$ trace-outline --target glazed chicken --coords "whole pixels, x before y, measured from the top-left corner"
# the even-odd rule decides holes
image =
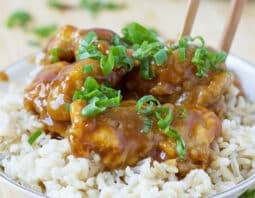
[[[71,103],[73,95],[75,91],[81,89],[85,79],[88,75],[84,74],[82,70],[84,65],[90,64],[94,65],[92,73],[89,74],[100,82],[105,83],[111,83],[112,85],[117,87],[119,82],[126,72],[123,68],[117,69],[107,76],[103,76],[98,61],[91,59],[86,59],[81,61],[73,63],[68,65],[67,62],[61,62],[54,64],[46,66],[39,73],[35,78],[31,85],[25,90],[25,94],[24,103],[26,108],[39,114],[42,121],[45,125],[46,129],[52,133],[57,133],[65,137],[67,128],[70,123],[70,113],[66,109],[66,103]]]
[[[104,41],[104,42],[99,43],[98,46],[102,51],[106,51],[107,49],[103,48],[108,45],[104,43],[107,42],[111,42],[113,35],[117,35],[112,31],[107,29],[97,28],[93,28],[85,30],[81,30],[74,27],[70,25],[67,25],[60,29],[58,33],[51,39],[45,49],[45,53],[46,55],[42,62],[44,64],[48,64],[52,63],[50,52],[53,49],[58,49],[62,52],[58,54],[58,59],[62,61],[73,62],[75,61],[75,57],[78,51],[80,43],[86,34],[87,33],[92,31],[97,33],[99,40]]]
[[[71,118],[72,126],[70,130],[70,140],[74,154],[78,156],[88,157],[91,150],[99,153],[104,164],[108,169],[123,168],[128,165],[135,165],[139,160],[149,156],[159,161],[164,161],[177,158],[177,154],[175,149],[176,145],[174,140],[169,138],[156,126],[152,127],[152,132],[147,134],[142,132],[143,128],[143,117],[136,112],[135,107],[136,101],[128,100],[121,103],[120,107],[115,107],[108,110],[96,117],[91,119],[87,119],[80,114],[81,110],[85,105],[84,101],[77,101],[71,104]],[[172,125],[180,132],[187,144],[187,149],[186,160],[180,163],[179,175],[185,175],[190,169],[199,168],[206,168],[210,159],[210,145],[215,138],[220,135],[221,125],[219,118],[212,112],[201,107],[186,106],[188,117],[184,120],[175,118]],[[180,165],[189,163],[189,166]]]
[[[145,80],[139,77],[139,72],[136,70],[134,70],[127,75],[125,81],[126,86],[128,93],[131,92],[134,96],[139,98],[145,94],[151,94],[155,96],[162,102],[168,102],[179,105],[184,104],[191,104],[201,106],[208,107],[212,109],[219,114],[222,114],[223,106],[223,96],[232,82],[233,78],[231,74],[226,72],[218,71],[210,71],[207,78],[200,78],[195,75],[196,71],[196,66],[192,63],[192,59],[194,55],[195,49],[189,47],[186,53],[186,58],[185,62],[179,61],[179,51],[173,51],[173,54],[170,56],[165,64],[159,67],[154,65],[152,68],[155,74],[155,78],[151,80]],[[224,68],[224,65],[221,66]]]
[[[165,62],[159,66],[152,62],[153,79],[145,80],[138,74],[141,67],[140,61],[132,56],[133,50],[128,40],[124,45],[123,41],[113,44],[113,37],[118,35],[111,31],[104,29],[96,29],[80,30],[72,26],[65,26],[50,41],[45,50],[45,56],[42,61],[43,67],[29,87],[25,91],[24,105],[29,110],[37,114],[45,127],[45,131],[53,135],[58,135],[69,139],[73,153],[77,156],[88,157],[92,151],[98,153],[105,168],[110,170],[135,165],[138,161],[151,156],[154,160],[163,161],[175,160],[179,169],[179,175],[183,176],[195,168],[206,168],[212,159],[211,144],[221,133],[221,118],[223,114],[223,97],[232,81],[232,75],[222,70],[225,68],[224,64],[219,65],[221,69],[209,70],[205,78],[198,77],[196,65],[192,61],[196,47],[190,47],[186,49],[186,61],[179,61],[180,52],[176,50],[169,54]],[[185,159],[181,160],[178,156],[177,145],[176,141],[165,134],[163,129],[158,127],[156,117],[151,117],[153,124],[148,134],[143,131],[144,123],[144,116],[138,112],[135,106],[138,100],[145,95],[152,95],[165,107],[169,107],[173,112],[173,120],[168,124],[176,129],[185,142],[186,146]],[[109,86],[113,89],[121,90],[122,102],[118,105],[113,105],[92,117],[86,117],[81,112],[93,100],[89,99],[74,99],[74,95],[77,91],[85,91],[84,83],[91,76],[97,83]],[[100,57],[93,57],[81,59],[77,58],[83,38],[91,31],[95,32],[98,40],[92,43],[100,53]],[[187,111],[187,117],[183,119],[178,118],[176,110],[181,107]],[[114,63],[112,70],[105,76],[102,71],[104,64],[110,64]],[[115,55],[109,58],[113,45],[120,45],[117,52],[120,56]],[[130,63],[130,57],[135,60],[130,70],[122,66],[126,62]],[[55,48],[61,51],[57,55],[57,62],[52,60],[52,52]],[[83,72],[86,65],[92,66],[90,73]]]

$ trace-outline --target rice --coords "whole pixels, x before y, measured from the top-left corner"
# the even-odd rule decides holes
[[[0,105],[0,165],[3,169],[3,172],[11,178],[24,185],[46,194],[50,197],[58,198],[67,197],[79,198],[84,197],[100,197],[104,198],[115,197],[205,197],[225,190],[248,178],[255,173],[255,105],[243,97],[238,95],[238,89],[232,85],[226,97],[226,106],[227,118],[222,123],[222,135],[212,144],[215,155],[215,157],[210,166],[207,170],[197,169],[192,171],[179,181],[176,175],[179,171],[174,162],[170,163],[168,162],[160,163],[149,158],[142,160],[134,167],[128,167],[123,170],[116,170],[109,172],[104,171],[98,155],[93,152],[89,158],[77,158],[73,156],[67,139],[57,140],[52,139],[46,134],[41,135],[32,146],[27,142],[28,138],[36,129],[40,129],[42,126],[37,117],[23,108],[23,96],[22,89],[13,89],[6,93],[0,93],[1,100]]]

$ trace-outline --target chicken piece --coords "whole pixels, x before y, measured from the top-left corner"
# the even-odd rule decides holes
[[[52,119],[49,115],[47,111],[47,99],[49,92],[51,88],[50,84],[55,78],[58,74],[61,71],[66,67],[68,63],[66,62],[59,62],[54,64],[45,66],[44,67],[37,75],[30,85],[25,89],[24,104],[25,108],[30,111],[32,111],[38,113],[41,120],[45,125],[45,130],[48,130],[54,132],[52,133],[58,132],[63,135],[67,128],[69,124],[70,123],[64,122],[59,122]]]
[[[172,126],[176,128],[180,133],[184,139],[187,145],[187,153],[185,161],[178,161],[177,165],[180,171],[178,176],[185,176],[189,171],[193,169],[198,168],[206,169],[211,161],[211,150],[210,146],[214,139],[220,136],[221,132],[221,122],[214,112],[208,110],[200,106],[185,105],[185,109],[187,110],[187,119],[179,119],[175,118],[173,121]]]
[[[93,59],[86,59],[81,61],[74,64],[68,66],[61,72],[59,74],[52,82],[50,86],[51,86],[47,100],[47,110],[49,114],[54,120],[63,121],[70,121],[70,113],[66,111],[65,103],[71,103],[75,90],[80,90],[82,87],[86,78],[88,77],[88,75],[93,77],[100,83],[110,83],[114,87],[116,87],[121,79],[125,73],[125,70],[122,68],[113,70],[109,75],[105,76],[103,75],[98,61]],[[89,64],[93,65],[93,71],[88,74],[84,74],[83,70],[83,66]]]
[[[93,59],[86,59],[79,62],[69,65],[66,63],[58,63],[53,65],[47,66],[40,72],[32,83],[25,91],[26,92],[25,97],[24,104],[27,109],[38,113],[42,121],[46,126],[50,133],[57,133],[65,137],[65,132],[67,128],[70,124],[70,114],[66,108],[66,103],[71,103],[75,90],[80,90],[82,87],[87,76],[92,76],[100,83],[109,83],[114,87],[118,86],[120,81],[127,71],[123,68],[114,69],[109,75],[105,76],[103,75],[98,61]],[[91,73],[85,75],[83,71],[83,66],[89,64],[93,65],[93,69]],[[60,126],[62,122],[63,126]]]
[[[186,59],[184,63],[179,60],[179,53],[176,49],[164,65],[160,66],[153,66],[152,69],[155,73],[155,77],[151,80],[144,80],[139,76],[138,67],[126,76],[126,88],[129,92],[133,92],[133,97],[135,96],[140,97],[148,93],[153,95],[160,99],[161,102],[168,102],[173,103],[179,105],[183,105],[190,104],[207,107],[213,106],[213,104],[217,103],[222,100],[223,93],[225,93],[232,82],[232,75],[226,72],[217,70],[209,70],[208,77],[200,78],[195,75],[197,71],[196,67],[192,62],[192,57],[194,56],[195,48],[188,48],[186,54]],[[220,65],[223,67],[225,65]],[[129,98],[131,96],[126,96]]]
[[[36,113],[42,114],[44,111],[47,104],[47,101],[46,101],[48,93],[50,88],[50,84],[58,74],[68,63],[66,62],[59,62],[54,64],[45,66],[37,75],[30,85],[25,89],[25,93],[24,102],[25,108],[31,111],[38,112]]]
[[[75,56],[77,53],[81,42],[88,32],[92,31],[97,33],[98,37],[99,40],[103,40],[106,41],[111,42],[112,36],[117,34],[112,31],[107,29],[98,28],[94,28],[83,30],[77,29],[76,27],[69,25],[65,25],[67,26],[62,27],[58,32],[49,42],[44,51],[45,51],[45,57],[42,61],[43,64],[48,64],[52,62],[51,57],[51,50],[57,48],[59,51],[58,55],[58,59],[62,61],[66,61],[71,63],[75,61]]]
[[[103,113],[93,118],[88,119],[84,117],[80,113],[86,102],[78,100],[71,104],[71,118],[72,126],[69,131],[69,137],[73,153],[77,156],[87,157],[92,150],[99,154],[103,163],[107,169],[123,168],[129,165],[132,166],[142,159],[149,156],[158,161],[164,161],[178,158],[176,148],[175,140],[170,138],[164,134],[162,130],[158,128],[156,124],[153,125],[151,132],[143,134],[144,118],[135,111],[135,101],[125,101],[121,103],[120,107],[115,107],[108,109]],[[188,116],[185,120],[181,119],[175,118],[172,124],[180,133],[183,137],[187,145],[187,152],[185,161],[177,161],[179,165],[180,176],[186,174],[190,169],[195,168],[207,167],[210,161],[211,152],[210,145],[214,139],[218,136],[221,130],[221,126],[220,121],[214,113],[204,108],[187,106]],[[157,123],[155,119],[153,123]]]

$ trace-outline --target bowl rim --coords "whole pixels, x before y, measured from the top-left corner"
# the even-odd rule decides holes
[[[255,174],[253,174],[253,175],[239,183],[229,188],[224,191],[209,196],[209,198],[222,198],[230,196],[238,193],[243,192],[248,189],[253,185],[255,184]],[[29,187],[21,184],[17,182],[13,179],[9,177],[4,173],[0,170],[0,180],[7,184],[9,184],[13,187],[18,189],[15,190],[20,190],[28,195],[32,196],[36,198],[48,198],[48,196],[37,191],[36,191]],[[235,55],[229,54],[227,58],[226,63],[227,67],[234,71],[241,65],[237,65],[241,63],[243,67],[255,73],[255,64],[251,63],[248,61]],[[19,65],[30,65],[29,68],[30,68],[35,65],[30,62],[28,62],[29,58],[31,58],[31,56],[32,55],[28,56],[22,60],[4,68],[2,70],[9,74],[10,73]],[[236,63],[236,67],[235,66]]]

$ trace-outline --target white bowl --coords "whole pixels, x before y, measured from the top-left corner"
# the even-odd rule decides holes
[[[240,80],[242,84],[244,91],[249,99],[255,102],[255,92],[254,88],[255,84],[255,66],[233,55],[229,55],[226,62],[228,68],[236,73]],[[20,185],[6,176],[0,172],[0,197],[30,198],[45,198],[45,196],[26,187]],[[24,84],[24,77],[28,75],[29,72],[33,70],[35,66],[29,61],[29,57],[15,64],[10,66],[5,69],[6,72],[10,78],[10,81],[20,84]],[[211,196],[211,198],[232,198],[237,197],[245,191],[251,187],[255,185],[255,174],[253,176],[247,179],[233,187],[228,189],[225,191]],[[0,90],[6,89],[7,91],[8,83],[0,83]]]

